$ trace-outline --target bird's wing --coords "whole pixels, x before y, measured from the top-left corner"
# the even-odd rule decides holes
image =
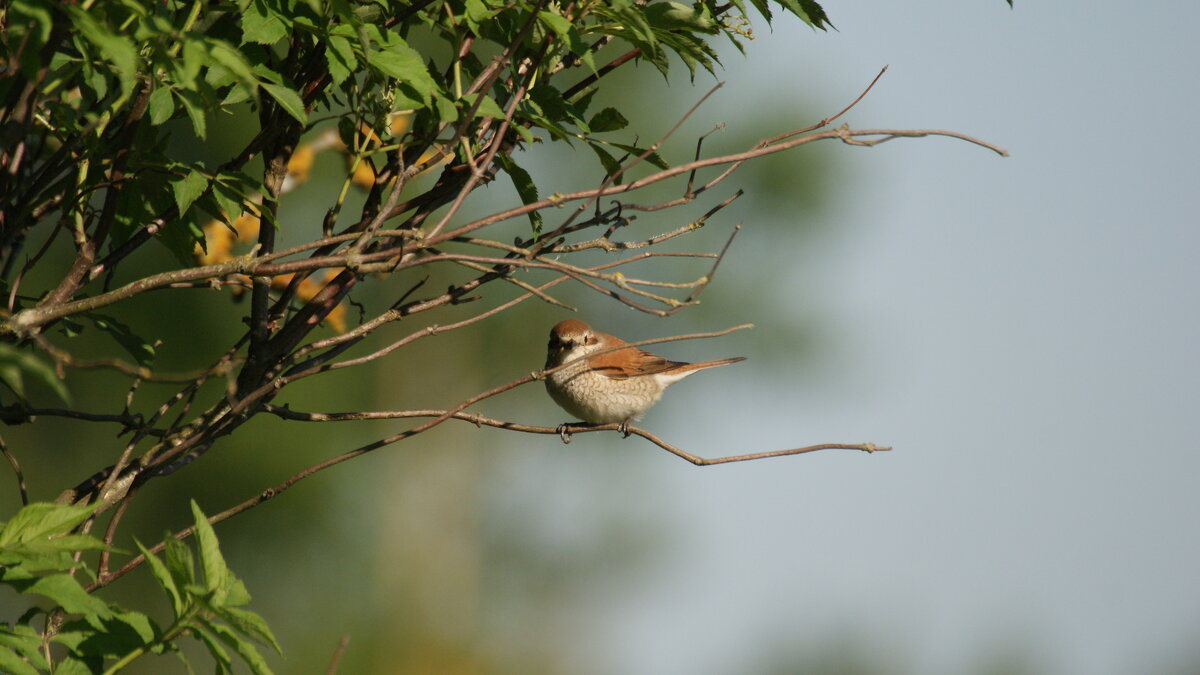
[[[627,379],[631,377],[655,374],[688,364],[680,362],[675,362],[636,348],[632,347],[594,356],[589,359],[590,366],[598,373],[612,379]]]

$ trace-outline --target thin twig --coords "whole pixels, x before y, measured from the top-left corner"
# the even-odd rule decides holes
[[[705,466],[793,455],[829,449],[847,449],[869,452],[888,451],[893,448],[870,443],[851,444],[841,443],[826,443],[781,450],[757,452],[710,458],[703,458],[678,448],[646,430],[629,425],[628,432],[642,437],[663,449],[698,466]],[[294,411],[286,406],[267,405],[265,411],[287,420],[310,422],[331,422],[438,417],[446,414],[445,410],[362,411],[342,413],[319,413]],[[456,412],[449,418],[471,423],[477,426],[489,426],[506,430],[545,435],[561,435],[560,427],[554,427],[524,424],[493,419],[479,414]],[[578,424],[568,426],[568,434],[608,431],[620,431],[624,428],[618,423],[598,425]]]
[[[29,504],[26,482],[22,471],[16,458],[8,448],[2,437],[0,437],[0,451],[6,458],[12,467],[18,484],[22,505],[24,506]]]
[[[340,640],[331,657],[330,662],[326,670],[326,675],[336,675],[340,662],[348,646],[350,639],[350,634],[345,634]]]

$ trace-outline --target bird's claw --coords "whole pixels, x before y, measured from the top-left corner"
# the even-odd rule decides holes
[[[629,424],[630,420],[627,419],[620,423],[617,430],[623,435],[623,438],[628,438],[631,434],[629,428]]]
[[[557,431],[564,444],[569,444],[572,439],[571,429],[570,424],[564,423],[557,426]]]

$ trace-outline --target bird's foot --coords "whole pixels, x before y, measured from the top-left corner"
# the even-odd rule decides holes
[[[627,419],[620,423],[617,430],[623,435],[623,438],[628,438],[631,434],[629,427],[630,420]]]
[[[556,429],[564,444],[568,444],[571,442],[572,438],[571,430],[573,425],[566,423],[562,423]]]

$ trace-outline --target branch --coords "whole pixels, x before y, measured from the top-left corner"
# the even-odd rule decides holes
[[[710,459],[697,456],[668,443],[657,436],[643,429],[629,426],[628,432],[642,437],[663,449],[698,466],[706,466],[801,454],[828,449],[844,449],[864,451],[868,453],[891,450],[891,446],[881,446],[870,443],[855,444],[827,443],[788,449],[724,456]],[[437,417],[447,415],[445,410],[362,411],[342,413],[318,413],[293,411],[287,406],[268,405],[264,408],[268,412],[286,420],[310,422],[330,422]],[[478,426],[489,426],[506,430],[545,435],[562,435],[560,427],[537,426],[499,420],[472,413],[457,412],[449,415],[450,419],[469,422]],[[567,425],[569,434],[605,431],[621,431],[622,425],[618,423],[600,425],[589,425],[585,424]]]

